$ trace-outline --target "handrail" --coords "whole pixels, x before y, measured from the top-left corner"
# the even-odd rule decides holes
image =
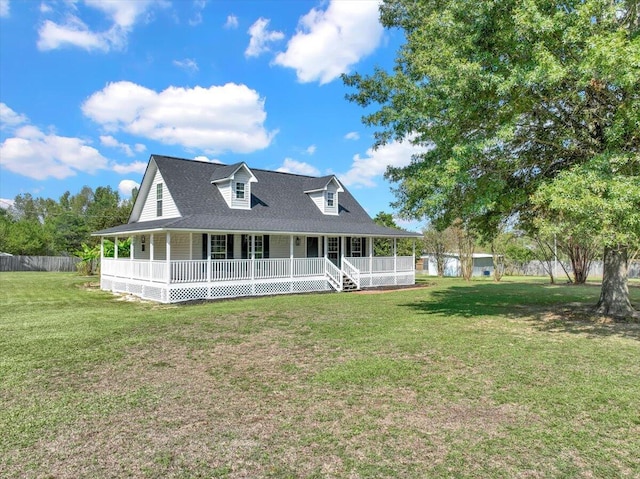
[[[342,269],[344,274],[356,285],[357,289],[360,289],[360,271],[345,258],[342,258]]]
[[[327,278],[332,286],[338,291],[342,291],[342,282],[341,273],[340,269],[327,258],[325,258],[325,273]]]

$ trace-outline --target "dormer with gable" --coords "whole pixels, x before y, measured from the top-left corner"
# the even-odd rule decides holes
[[[211,183],[217,187],[228,206],[233,209],[251,209],[251,185],[258,181],[247,165],[243,162],[237,164],[219,167],[214,173],[210,179]]]
[[[314,178],[309,180],[305,186],[305,192],[311,199],[322,213],[326,215],[338,215],[339,211],[339,193],[345,191],[335,176],[331,175],[320,178]]]

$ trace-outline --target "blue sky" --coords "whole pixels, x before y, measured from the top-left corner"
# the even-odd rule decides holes
[[[336,174],[373,217],[379,211],[392,212],[390,184],[382,177],[387,165],[407,165],[415,148],[407,142],[390,144],[372,151],[373,130],[362,125],[361,118],[366,111],[344,99],[348,90],[340,78],[340,73],[371,73],[375,65],[390,69],[402,39],[401,32],[384,30],[379,23],[376,0],[342,0],[320,1],[289,0],[215,1],[195,0],[0,0],[0,204],[6,206],[20,192],[56,199],[67,190],[75,194],[84,186],[111,186],[125,196],[141,181],[150,153],[228,163],[244,161],[251,167],[313,175]],[[419,223],[398,223],[407,228],[420,228]]]

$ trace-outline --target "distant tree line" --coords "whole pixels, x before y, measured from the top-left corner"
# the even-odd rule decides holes
[[[35,198],[29,193],[17,195],[13,205],[7,209],[0,209],[0,252],[16,255],[52,256],[63,255],[76,255],[86,247],[94,247],[100,239],[92,237],[90,233],[127,222],[137,193],[135,189],[131,198],[122,198],[119,192],[108,186],[94,189],[84,186],[79,193],[72,195],[68,190],[57,201],[50,198]]]

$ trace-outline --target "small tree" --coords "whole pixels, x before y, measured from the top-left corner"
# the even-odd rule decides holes
[[[454,233],[450,228],[440,231],[431,226],[423,231],[423,241],[422,243],[424,252],[434,257],[436,263],[437,273],[439,277],[443,278],[447,260],[447,253],[450,253],[456,249],[456,241]]]
[[[637,179],[640,175],[640,156],[631,156],[598,157],[586,164],[561,173],[554,181],[539,189],[533,200],[539,210],[547,217],[556,217],[574,226],[581,236],[591,238],[604,249],[603,281],[600,299],[597,306],[598,312],[616,316],[629,316],[635,313],[629,298],[627,279],[628,252],[634,250],[640,242],[640,183]]]
[[[473,256],[475,249],[475,235],[470,231],[468,226],[464,224],[461,220],[456,220],[451,228],[456,242],[459,257],[460,267],[460,274],[466,281],[470,281],[473,271]]]
[[[385,238],[374,238],[374,256],[389,256],[393,254],[393,240]],[[402,256],[413,256],[413,239],[400,239],[396,241],[397,255]],[[381,211],[373,219],[374,222],[382,226],[399,229],[392,216],[390,213],[386,213]]]

